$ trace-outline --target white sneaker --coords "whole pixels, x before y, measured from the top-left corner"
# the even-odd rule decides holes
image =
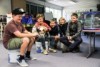
[[[37,60],[37,58],[32,58],[32,60]]]
[[[49,48],[49,51],[55,53],[57,52],[55,49]]]
[[[21,60],[17,59],[17,63],[21,66],[24,67],[28,67],[28,65],[23,58],[23,60]]]
[[[48,51],[46,50],[44,50],[43,53],[44,55],[48,55]]]

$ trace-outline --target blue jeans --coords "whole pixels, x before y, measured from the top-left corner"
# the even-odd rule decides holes
[[[48,38],[46,37],[38,37],[37,40],[37,42],[41,42],[42,44],[43,49],[45,50],[46,49],[45,42],[46,41],[48,41]]]
[[[57,41],[58,43],[57,39],[56,41],[54,37],[51,37],[49,38],[50,42],[50,48],[56,49],[57,47]]]

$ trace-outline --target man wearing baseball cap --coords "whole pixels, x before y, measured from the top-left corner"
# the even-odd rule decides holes
[[[4,30],[3,43],[4,47],[9,50],[20,49],[20,55],[18,59],[17,58],[17,63],[18,61],[19,65],[24,66],[28,66],[28,65],[25,61],[26,59],[30,60],[31,58],[30,54],[32,46],[35,40],[35,37],[38,36],[38,33],[32,33],[27,31],[23,26],[21,22],[22,17],[25,12],[22,8],[17,8],[13,10],[12,11],[12,15],[13,19],[7,24]]]

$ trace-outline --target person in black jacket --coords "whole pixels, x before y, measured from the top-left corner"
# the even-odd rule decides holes
[[[82,29],[81,24],[82,23],[78,22],[78,15],[75,13],[74,12],[71,16],[71,22],[69,22],[66,34],[68,36],[60,38],[60,40],[64,45],[68,46],[69,49],[65,51],[61,51],[64,52],[71,51],[69,52],[77,51],[78,48],[81,43],[82,43],[81,32]],[[78,49],[78,51],[79,51],[79,50]]]
[[[59,25],[60,35],[61,37],[66,35],[67,27],[68,23],[66,22],[65,18],[61,17],[59,20]]]
[[[56,21],[52,20],[51,19],[50,24],[51,30],[49,31],[50,37],[50,49],[48,50],[55,52],[57,51],[55,49],[57,48],[57,44],[59,36],[58,35],[59,31],[58,30],[58,26],[56,25]]]

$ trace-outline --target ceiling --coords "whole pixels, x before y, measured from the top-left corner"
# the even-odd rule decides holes
[[[80,6],[97,6],[95,5],[100,4],[100,0],[46,0],[47,2],[57,5],[64,7],[68,7],[76,5],[75,6],[77,5]]]

